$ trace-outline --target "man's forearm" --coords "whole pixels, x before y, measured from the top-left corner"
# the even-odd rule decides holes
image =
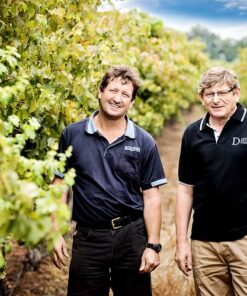
[[[151,188],[151,189],[144,191],[144,219],[147,231],[148,238],[148,242],[151,243],[156,243],[160,242],[160,231],[162,219],[162,213],[160,197],[159,189],[157,188]]]
[[[191,187],[181,184],[179,184],[177,197],[176,204],[175,216],[176,232],[176,236],[177,244],[187,242],[187,235],[190,218],[192,209],[193,197],[193,187]]]

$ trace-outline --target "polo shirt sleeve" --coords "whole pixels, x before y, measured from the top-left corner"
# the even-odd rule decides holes
[[[183,136],[181,146],[180,156],[179,160],[178,173],[179,182],[188,185],[192,186],[195,185],[196,179],[195,157],[195,155],[193,155],[193,150],[191,145],[192,141],[192,137],[190,129],[186,129]]]
[[[142,190],[145,190],[162,185],[167,183],[159,153],[156,144],[154,144],[151,149],[149,149],[143,160],[141,174],[141,186]]]

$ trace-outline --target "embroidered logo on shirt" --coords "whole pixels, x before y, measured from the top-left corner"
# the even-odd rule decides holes
[[[132,151],[140,152],[140,147],[126,146],[125,145],[125,150]]]
[[[233,140],[232,145],[247,144],[247,137],[242,138],[234,137],[233,136]]]

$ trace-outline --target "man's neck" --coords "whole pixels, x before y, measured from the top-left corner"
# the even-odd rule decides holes
[[[98,113],[94,118],[94,123],[97,129],[108,141],[110,143],[114,142],[114,141],[125,133],[127,123],[125,117],[122,117],[118,119],[112,119],[102,116],[102,114]]]
[[[209,125],[214,129],[219,132],[221,132],[224,127],[226,123],[229,119],[230,118],[216,118],[210,117],[209,120]]]

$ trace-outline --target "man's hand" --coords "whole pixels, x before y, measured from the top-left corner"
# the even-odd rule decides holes
[[[183,242],[185,243],[177,244],[177,245],[175,257],[175,260],[179,268],[185,275],[186,276],[188,276],[190,271],[192,270],[192,263],[191,250],[190,246],[188,242]]]
[[[66,262],[65,258],[69,258],[69,253],[68,255],[66,244],[64,239],[63,236],[60,236],[50,256],[52,261],[57,268],[61,269],[62,265],[65,266],[66,266]]]
[[[143,273],[147,272],[151,272],[155,269],[160,265],[160,262],[159,253],[149,248],[146,248],[144,251],[141,261],[141,265],[139,269],[140,272]]]

